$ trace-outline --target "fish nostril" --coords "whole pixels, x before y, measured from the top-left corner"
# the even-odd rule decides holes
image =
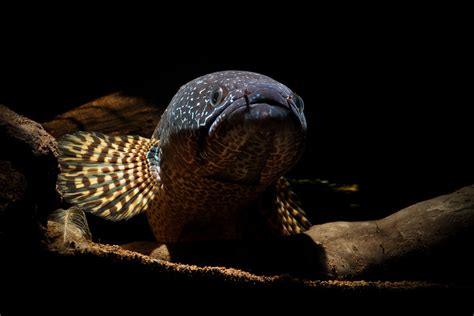
[[[244,98],[246,103],[247,110],[250,106],[250,102],[249,98],[247,94],[244,94]]]

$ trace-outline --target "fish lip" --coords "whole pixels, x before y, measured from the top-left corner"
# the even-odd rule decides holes
[[[207,124],[207,136],[213,136],[219,129],[222,125],[221,123],[231,116],[235,112],[244,108],[250,109],[261,104],[266,104],[271,106],[285,109],[289,112],[293,113],[293,115],[298,116],[299,114],[295,112],[293,108],[290,104],[287,97],[282,96],[280,93],[274,92],[264,95],[260,90],[251,94],[247,94],[242,96],[229,105],[223,107],[223,108],[220,112],[216,113],[215,117]]]
[[[233,100],[233,102],[229,104],[223,104],[220,109],[211,116],[199,128],[200,133],[197,141],[196,152],[197,161],[201,164],[205,164],[206,159],[207,143],[209,139],[214,138],[217,133],[224,124],[221,124],[234,112],[244,108],[249,107],[255,104],[266,104],[286,109],[290,114],[301,126],[303,134],[306,134],[306,122],[303,113],[299,112],[298,111],[290,99],[291,93],[287,95],[273,89],[259,89],[251,93],[247,93]]]
[[[213,136],[219,129],[222,125],[222,122],[231,117],[235,113],[243,109],[245,111],[249,111],[259,106],[268,105],[268,103],[257,102],[259,103],[244,104],[246,105],[239,104],[235,106],[230,106],[225,109],[221,114],[217,116],[210,126],[208,132],[208,136]],[[290,112],[289,108],[278,104],[271,104],[271,106],[280,108]]]
[[[196,146],[198,160],[201,164],[205,161],[204,157],[207,146],[207,141],[213,138],[220,129],[224,124],[222,124],[231,114],[241,109],[250,107],[252,104],[249,103],[249,99],[244,96],[242,96],[231,103],[232,104],[223,105],[221,110],[214,115],[211,119],[204,124],[200,126],[200,135]],[[279,106],[285,107],[281,105]]]
[[[207,136],[211,136],[217,132],[218,128],[221,124],[221,122],[225,120],[230,114],[239,109],[247,107],[248,105],[244,97],[241,97],[229,105],[223,107],[223,109],[219,112],[216,115],[207,125]]]

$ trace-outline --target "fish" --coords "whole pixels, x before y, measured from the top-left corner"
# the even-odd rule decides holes
[[[150,138],[139,136],[111,136],[95,132],[80,131],[62,136],[58,141],[60,152],[59,162],[61,171],[57,183],[66,201],[87,212],[112,221],[126,220],[145,212],[150,227],[157,241],[164,243],[175,243],[212,240],[253,240],[302,233],[312,225],[284,175],[294,166],[304,152],[307,129],[303,99],[283,84],[267,76],[253,72],[228,70],[207,74],[182,85],[168,104]]]

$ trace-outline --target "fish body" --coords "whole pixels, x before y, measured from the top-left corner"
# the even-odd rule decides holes
[[[62,172],[57,182],[66,200],[92,213],[111,220],[126,219],[144,211],[157,241],[171,243],[201,240],[237,239],[250,239],[276,235],[287,235],[304,231],[310,224],[283,175],[295,164],[303,152],[306,130],[302,99],[283,84],[261,74],[241,71],[222,71],[202,76],[182,86],[172,99],[150,139],[137,136],[108,136],[97,133],[80,132],[64,136],[59,142],[62,153],[60,160]]]

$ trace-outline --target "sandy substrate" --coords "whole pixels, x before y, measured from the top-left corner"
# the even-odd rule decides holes
[[[294,277],[288,274],[283,274],[270,276],[266,275],[260,275],[234,268],[214,266],[200,266],[177,263],[152,258],[134,251],[127,250],[117,245],[111,245],[96,243],[88,241],[71,242],[66,246],[62,243],[61,232],[50,226],[48,237],[49,243],[48,248],[54,254],[71,259],[77,258],[80,262],[80,258],[93,259],[109,264],[129,266],[158,275],[166,275],[171,278],[186,279],[193,282],[215,282],[231,286],[268,286],[273,287],[293,285],[302,288],[316,288],[341,291],[377,291],[375,292],[438,289],[445,289],[450,285],[423,281],[368,281],[362,280],[352,281],[330,280],[315,280]]]

